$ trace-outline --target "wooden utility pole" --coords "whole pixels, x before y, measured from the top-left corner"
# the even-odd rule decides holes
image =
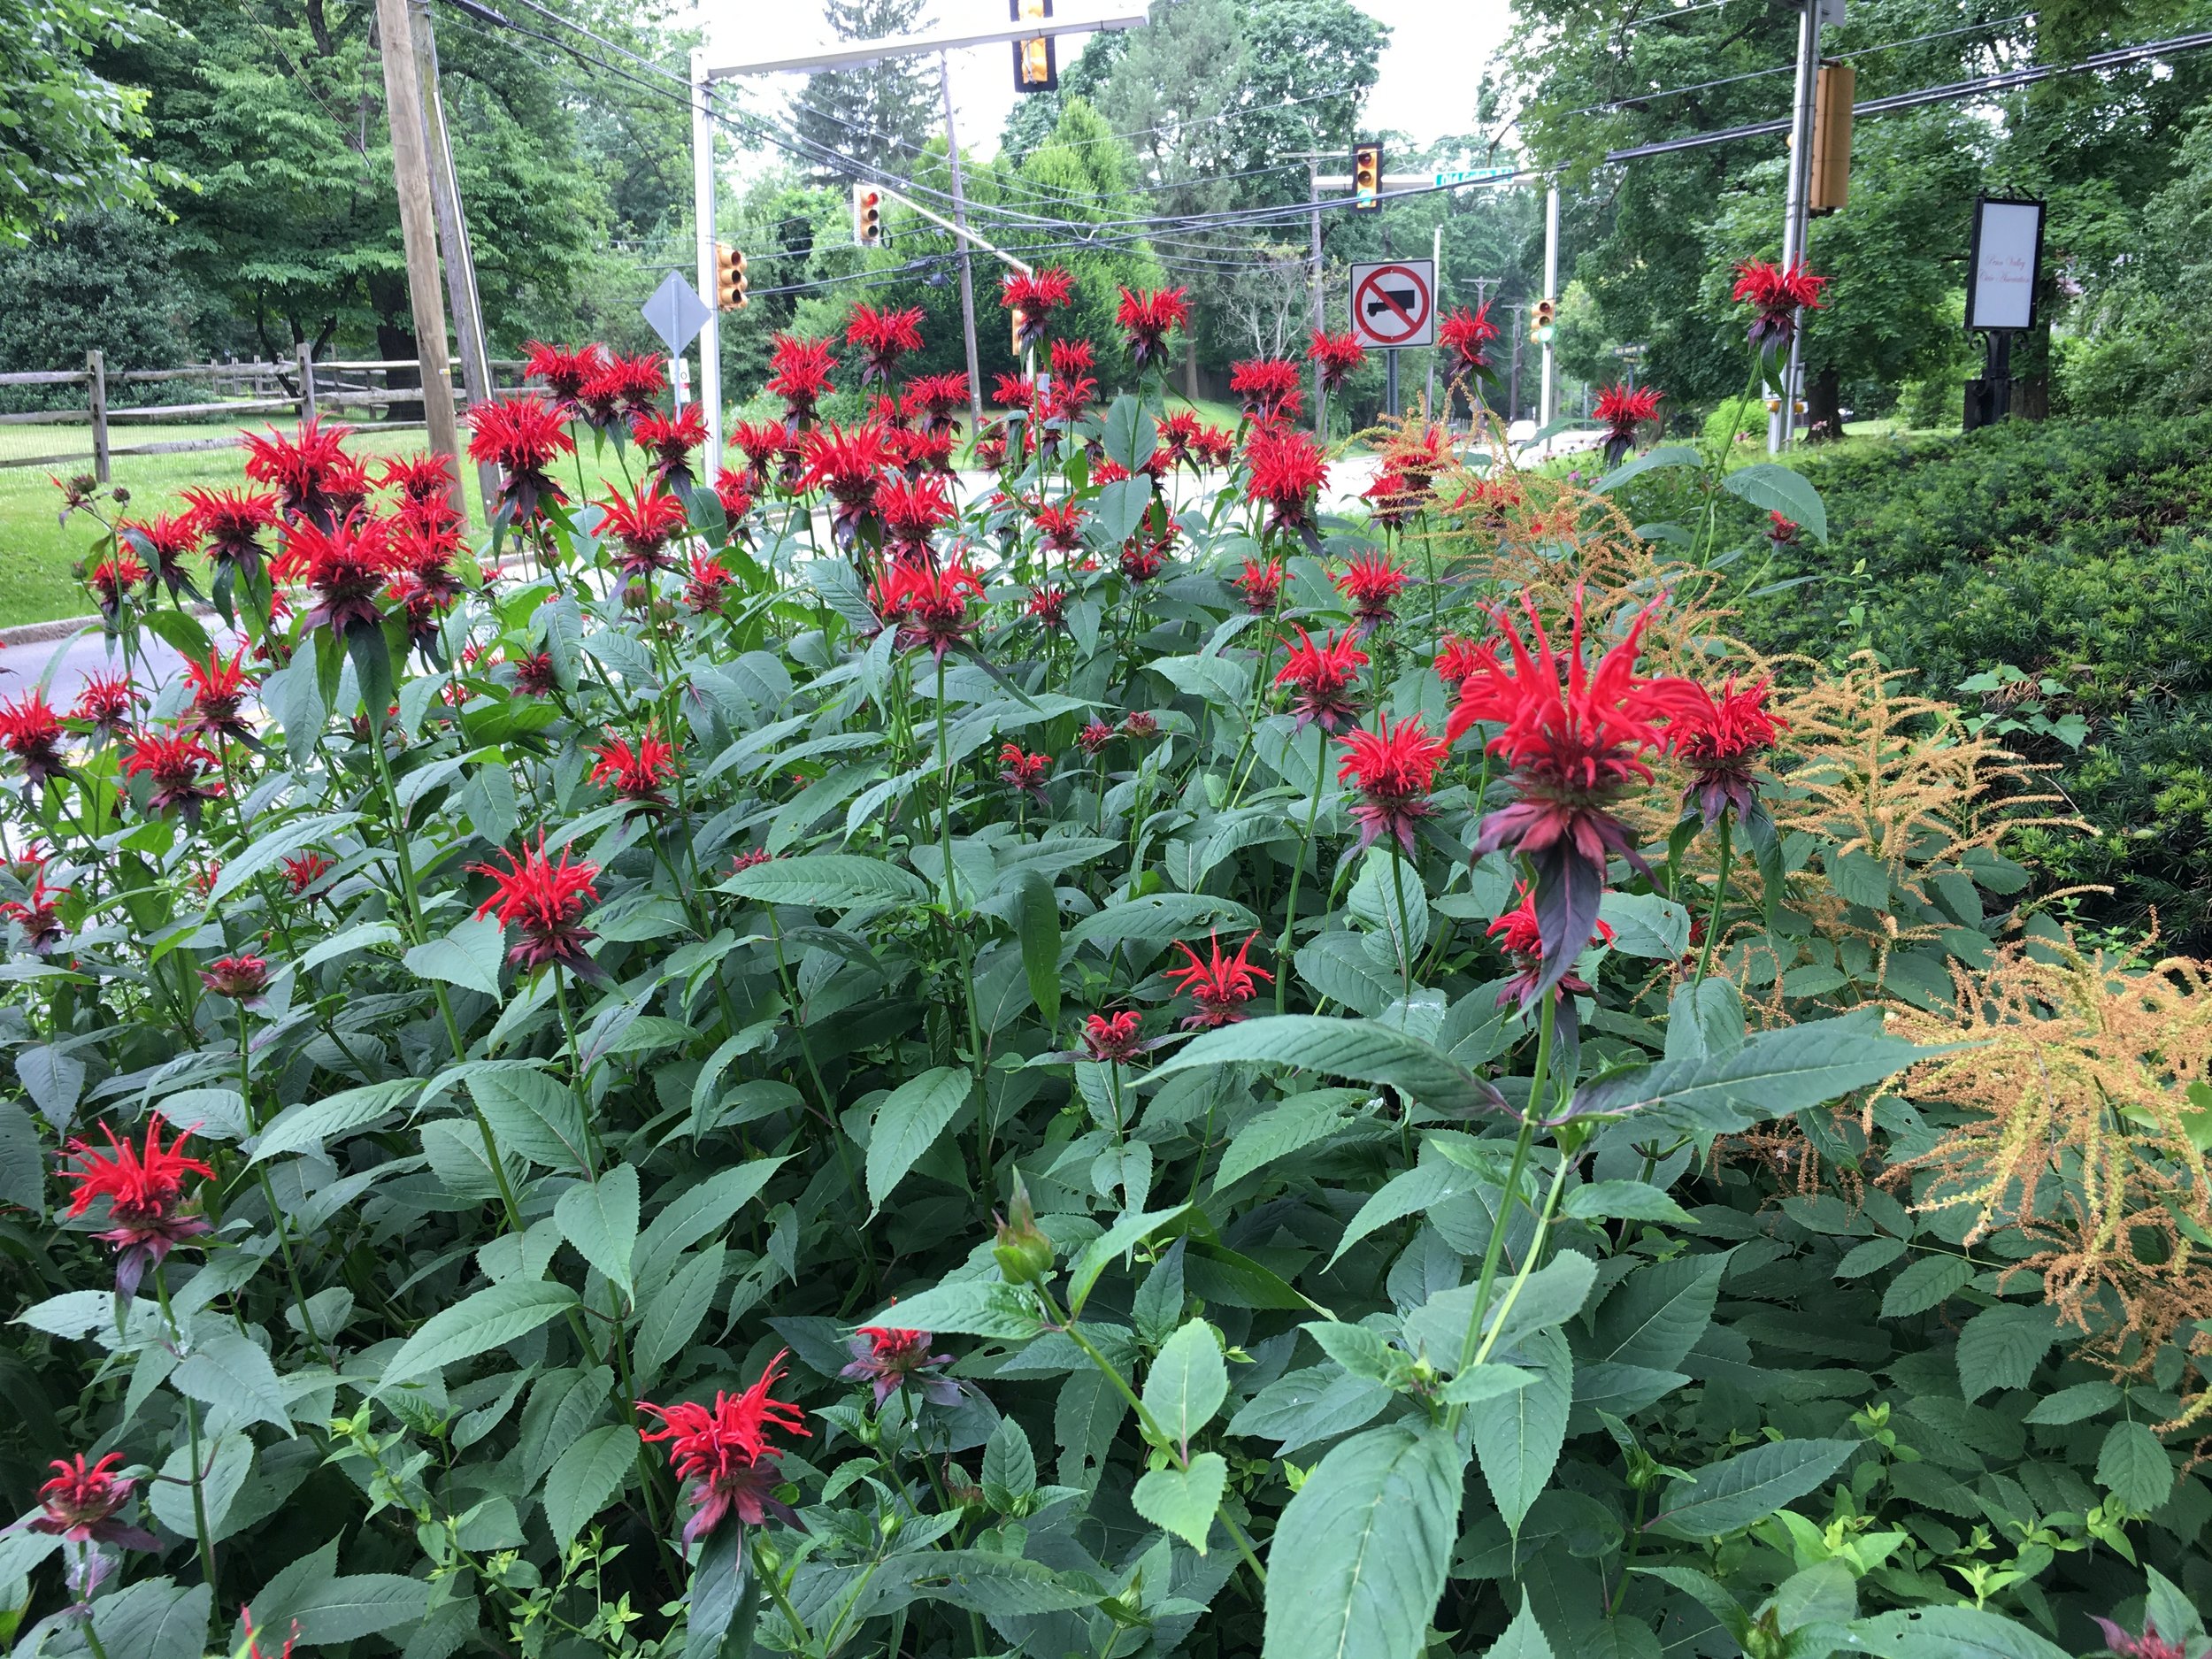
[[[411,306],[417,340],[425,418],[432,449],[448,458],[458,500],[459,460],[444,310],[438,293],[438,253],[425,134],[425,119],[411,41],[407,0],[377,0],[376,11]]]
[[[492,399],[494,390],[471,242],[462,207],[443,111],[434,33],[428,0],[409,0],[414,58],[425,120],[428,172],[440,245],[443,250],[446,286],[457,334],[463,384],[467,402],[472,408]],[[500,481],[496,467],[480,462],[476,468],[483,511],[488,520],[495,510]]]
[[[959,279],[971,407],[970,442],[980,432],[982,415],[979,379],[979,362],[971,251],[965,236],[966,220],[963,172],[954,119],[954,107],[949,73],[949,54],[940,53],[940,81],[944,112],[954,218],[962,234],[955,235],[959,264]]]

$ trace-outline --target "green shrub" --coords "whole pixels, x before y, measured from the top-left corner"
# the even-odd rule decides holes
[[[2098,834],[2043,837],[2040,864],[2052,883],[2109,883],[2115,895],[2092,910],[2131,923],[2156,910],[2168,939],[2199,949],[2212,937],[2212,417],[2156,421],[2002,426],[1965,437],[1807,458],[1803,469],[1827,501],[1834,540],[1789,548],[1770,574],[1814,580],[1745,603],[1743,628],[1762,649],[1831,657],[1871,647],[1890,664],[1919,670],[1926,690],[1954,695],[1969,677],[2004,664],[2060,686],[2038,709],[2052,724],[2070,712],[2087,721],[2088,738],[2077,751],[2052,731],[2008,731],[2006,739],[2030,760],[2055,765],[2053,780]],[[1982,692],[1993,714],[2008,710],[2017,685]]]

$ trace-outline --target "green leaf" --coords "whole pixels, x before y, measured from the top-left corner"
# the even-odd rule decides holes
[[[1058,1027],[1061,990],[1059,967],[1062,946],[1058,902],[1049,879],[1032,867],[1019,872],[1019,938],[1023,965],[1031,995],[1048,1031]]]
[[[1187,1203],[1159,1210],[1125,1215],[1083,1248],[1070,1269],[1068,1299],[1071,1317],[1078,1316],[1102,1271],[1156,1229],[1180,1217],[1191,1207]]]
[[[1064,937],[1069,949],[1088,944],[1110,954],[1117,945],[1132,943],[1157,946],[1199,931],[1226,926],[1233,931],[1255,925],[1251,911],[1233,901],[1211,895],[1168,892],[1115,902],[1078,921]]]
[[[634,1165],[618,1164],[595,1182],[580,1182],[564,1190],[555,1206],[555,1222],[564,1238],[591,1264],[634,1301],[635,1294],[633,1263],[640,1221],[639,1177]]]
[[[1634,1365],[1663,1371],[1674,1371],[1698,1341],[1710,1320],[1729,1258],[1724,1252],[1677,1257],[1639,1269],[1615,1287],[1597,1310],[1589,1354],[1594,1361]]]
[[[267,1422],[288,1432],[292,1432],[283,1389],[267,1353],[234,1328],[219,1328],[196,1341],[193,1348],[170,1375],[170,1381],[182,1394],[218,1409],[238,1423]]]
[[[2067,1651],[2000,1614],[1960,1604],[1901,1609],[1852,1622],[1847,1627],[1854,1652],[1863,1652],[1877,1659],[2070,1659]]]
[[[732,1625],[749,1635],[760,1594],[758,1583],[749,1571],[744,1529],[737,1526],[718,1526],[705,1539],[687,1586],[688,1605],[683,1659],[748,1659],[744,1639],[730,1646]]]
[[[298,1620],[302,1641],[317,1645],[347,1642],[422,1618],[427,1613],[432,1586],[426,1580],[392,1573],[367,1573],[334,1577],[307,1591],[294,1605],[291,1616]]]
[[[1574,1363],[1565,1336],[1556,1329],[1534,1333],[1519,1346],[1518,1365],[1535,1373],[1533,1380],[1519,1389],[1479,1400],[1470,1406],[1467,1418],[1486,1483],[1509,1530],[1517,1532],[1528,1510],[1548,1483],[1563,1447],[1572,1407]]]
[[[0,1204],[14,1205],[35,1217],[44,1217],[43,1148],[29,1114],[16,1102],[0,1102]]]
[[[995,1279],[976,1279],[951,1281],[902,1300],[876,1317],[875,1324],[895,1323],[902,1328],[924,1330],[941,1334],[964,1334],[1006,1338],[1025,1338],[1039,1335],[1045,1328],[1031,1298],[1017,1286]]]
[[[1661,445],[1629,460],[1601,478],[1592,488],[1594,494],[1604,494],[1647,472],[1678,466],[1697,466],[1701,465],[1701,457],[1695,448],[1686,445]]]
[[[91,1625],[104,1652],[111,1656],[127,1654],[134,1659],[198,1659],[204,1654],[213,1598],[211,1586],[203,1584],[181,1590],[166,1578],[150,1578],[119,1588],[94,1601]]]
[[[671,1198],[657,1195],[659,1210],[642,1233],[635,1256],[640,1285],[655,1285],[671,1271],[670,1264],[681,1252],[727,1224],[743,1206],[756,1197],[788,1157],[758,1159],[722,1170]]]
[[[445,938],[429,941],[409,950],[403,959],[406,966],[419,977],[455,984],[480,992],[496,1000],[500,997],[499,972],[503,953],[503,930],[495,917],[486,916],[462,922]]]
[[[721,885],[723,890],[760,903],[846,910],[865,906],[924,902],[930,897],[930,887],[910,872],[879,858],[850,854],[812,854],[772,859],[734,874]]]
[[[588,1174],[593,1163],[583,1108],[569,1086],[534,1067],[502,1064],[472,1074],[467,1084],[501,1147],[550,1169]]]
[[[1903,1240],[1887,1237],[1877,1237],[1854,1246],[1839,1263],[1836,1269],[1836,1277],[1849,1279],[1860,1278],[1890,1265],[1905,1253],[1906,1246]]]
[[[575,1292],[557,1282],[510,1279],[478,1292],[434,1315],[415,1332],[386,1364],[378,1386],[380,1391],[476,1356],[522,1336],[577,1305]]]
[[[1527,1387],[1537,1380],[1536,1374],[1513,1366],[1486,1362],[1473,1365],[1452,1379],[1439,1396],[1447,1404],[1472,1405]]]
[[[285,857],[314,842],[327,840],[362,819],[357,812],[337,812],[294,819],[269,829],[256,825],[246,849],[223,863],[204,902],[210,910],[232,893]]]
[[[1726,472],[1721,480],[1724,488],[1755,507],[1780,511],[1824,542],[1828,540],[1828,522],[1820,494],[1801,472],[1778,464],[1761,462]]]
[[[1269,1063],[1372,1083],[1388,1083],[1433,1110],[1461,1114],[1495,1110],[1501,1101],[1495,1090],[1432,1046],[1391,1026],[1369,1020],[1292,1015],[1256,1018],[1204,1033],[1150,1074],[1148,1082],[1197,1067],[1215,1067],[1232,1062]]]
[[[639,1321],[636,1346],[637,1382],[641,1390],[682,1352],[705,1317],[726,1269],[726,1248],[718,1241],[677,1269],[665,1284],[646,1300]]]
[[[2154,1432],[2142,1423],[2124,1421],[2112,1425],[2101,1447],[2095,1471],[2096,1482],[2131,1515],[2145,1515],[2161,1507],[2171,1494],[2176,1474],[2169,1455]]]
[[[1400,1423],[1363,1431],[1332,1448],[1286,1506],[1271,1545],[1265,1596],[1264,1659],[1419,1659],[1444,1584],[1457,1528],[1464,1455],[1439,1425]]]
[[[1148,477],[1141,476],[1113,481],[1103,486],[1094,504],[1096,536],[1101,546],[1113,547],[1127,540],[1138,531],[1152,499],[1152,482]]]
[[[1764,1118],[1789,1115],[1878,1082],[1932,1052],[1881,1032],[1878,1021],[1863,1015],[1848,1015],[1756,1033],[1732,1054],[1665,1060],[1602,1077],[1578,1091],[1572,1102],[1575,1116],[1641,1112],[1708,1139],[1714,1134],[1738,1132]]]
[[[1234,1131],[1215,1171],[1213,1184],[1217,1192],[1225,1189],[1248,1174],[1334,1133],[1345,1126],[1344,1109],[1348,1100],[1358,1097],[1348,1090],[1323,1090],[1293,1097],[1250,1117]]]
[[[315,1100],[296,1102],[284,1108],[254,1139],[250,1163],[257,1164],[275,1156],[320,1148],[330,1141],[379,1121],[420,1094],[422,1086],[419,1078],[406,1077],[360,1086]]]
[[[1522,1590],[1521,1607],[1512,1622],[1486,1652],[1483,1659],[1555,1659],[1555,1653],[1532,1608],[1527,1589]]]
[[[1823,1486],[1861,1447],[1862,1441],[1838,1440],[1792,1440],[1762,1445],[1671,1483],[1662,1498],[1659,1512],[1647,1525],[1684,1539],[1715,1538],[1736,1532]]]
[[[969,1098],[973,1087],[973,1076],[963,1067],[935,1067],[903,1083],[880,1103],[875,1115],[866,1156],[866,1178],[872,1210],[878,1211],[899,1182],[951,1124]]]
[[[917,1583],[920,1594],[994,1618],[1014,1617],[1054,1611],[1068,1611],[1096,1604],[1101,1593],[1064,1581],[1042,1563],[977,1549],[951,1549],[933,1553],[927,1561],[927,1581]]]
[[[223,1522],[252,1467],[256,1448],[248,1435],[239,1432],[224,1434],[211,1448],[202,1443],[204,1473],[200,1495],[212,1539],[226,1536]],[[147,1484],[147,1505],[163,1525],[183,1537],[194,1537],[196,1524],[190,1481],[195,1471],[194,1445],[188,1438],[178,1446],[160,1469],[160,1478]]]
[[[1171,1466],[1152,1471],[1139,1479],[1130,1496],[1133,1508],[1147,1520],[1190,1543],[1202,1556],[1207,1551],[1209,1534],[1226,1486],[1227,1463],[1220,1454],[1207,1451],[1193,1457],[1187,1471]]]
[[[1156,423],[1138,398],[1125,392],[1117,396],[1108,409],[1102,419],[1102,444],[1107,456],[1130,473],[1137,473],[1156,449]]]
[[[1909,1264],[1892,1280],[1884,1295],[1879,1313],[1883,1318],[1900,1318],[1921,1313],[1939,1305],[1970,1282],[1978,1270],[1962,1256],[1940,1254],[1927,1256]]]
[[[1494,1351],[1509,1352],[1531,1332],[1561,1325],[1582,1310],[1594,1281],[1595,1265],[1588,1256],[1569,1249],[1529,1276],[1507,1308],[1511,1282],[1502,1278],[1494,1287],[1484,1336],[1493,1328],[1500,1330]],[[1479,1285],[1470,1284],[1437,1292],[1405,1318],[1404,1333],[1408,1345],[1445,1371],[1456,1371],[1464,1352]]]
[[[1955,1356],[1964,1398],[1970,1402],[1993,1389],[2026,1386],[2045,1354],[2058,1340],[2055,1317],[2046,1306],[2006,1303],[1988,1308],[1968,1322],[1961,1331]]]
[[[1219,1342],[1210,1325],[1202,1318],[1192,1318],[1177,1330],[1162,1347],[1148,1371],[1142,1397],[1145,1406],[1178,1450],[1187,1453],[1192,1437],[1210,1421],[1226,1397],[1228,1386],[1226,1370]]]
[[[2063,1425],[2082,1421],[2119,1406],[2127,1396],[2115,1384],[2101,1379],[2075,1384],[2038,1402],[2022,1420],[2032,1425]]]
[[[1592,1182],[1570,1192],[1563,1205],[1563,1212],[1571,1217],[1589,1219],[1606,1218],[1689,1224],[1693,1218],[1663,1190],[1646,1181],[1617,1179]]]
[[[1648,959],[1678,961],[1688,949],[1691,919],[1686,908],[1660,895],[1608,892],[1601,897],[1601,919],[1613,929],[1612,949],[1624,954]]]
[[[563,1550],[615,1496],[635,1464],[641,1440],[637,1429],[627,1423],[599,1426],[581,1436],[565,1450],[548,1476],[542,1497],[547,1523]]]
[[[1348,1225],[1326,1265],[1333,1266],[1348,1250],[1379,1229],[1410,1215],[1428,1210],[1466,1196],[1486,1185],[1483,1175],[1444,1158],[1434,1158],[1393,1177],[1366,1200]]]
[[[1037,1473],[1034,1454],[1026,1434],[1016,1418],[1002,1417],[986,1446],[982,1466],[982,1479],[987,1495],[995,1489],[1012,1500],[1026,1497],[1035,1490]]]

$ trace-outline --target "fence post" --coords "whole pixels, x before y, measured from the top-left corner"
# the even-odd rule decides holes
[[[87,354],[88,396],[94,452],[95,477],[99,483],[105,484],[111,480],[111,464],[107,416],[107,403],[103,350],[92,348]]]
[[[303,423],[317,419],[317,403],[311,342],[301,340],[296,349],[299,369],[299,392],[300,419]]]

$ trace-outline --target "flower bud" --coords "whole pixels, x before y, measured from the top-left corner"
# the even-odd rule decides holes
[[[993,1254],[1005,1279],[1011,1284],[1030,1284],[1042,1281],[1050,1272],[1055,1256],[1052,1243],[1037,1226],[1033,1207],[1018,1173],[1007,1217],[999,1220]]]

